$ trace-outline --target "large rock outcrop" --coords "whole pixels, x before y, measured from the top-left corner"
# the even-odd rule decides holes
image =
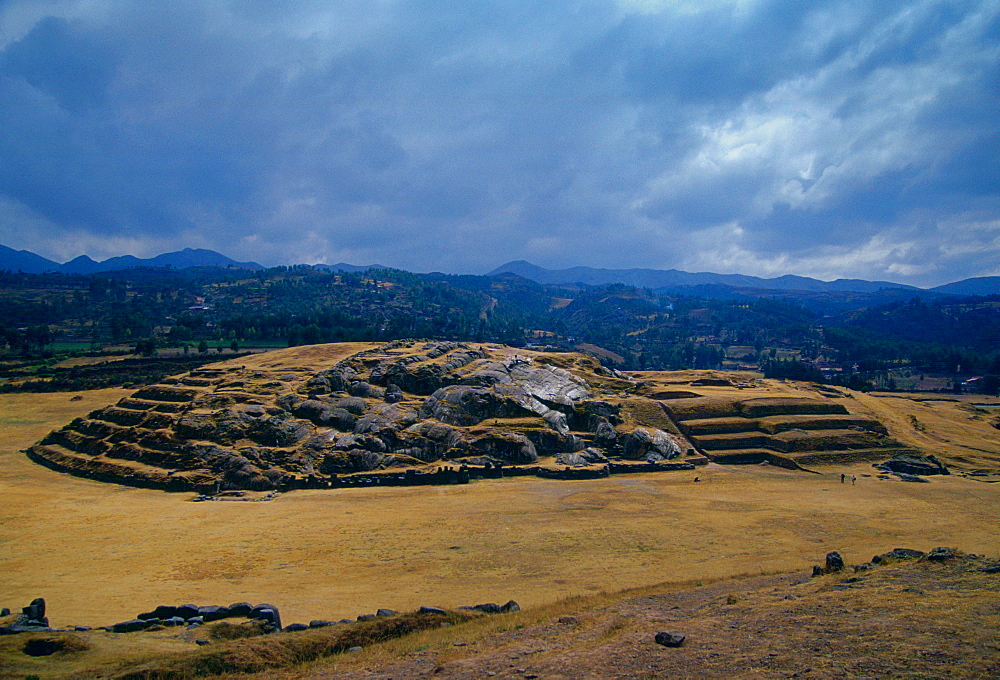
[[[628,381],[609,377],[595,360],[581,355],[549,355],[501,346],[451,342],[396,341],[372,350],[359,352],[320,372],[225,365],[207,366],[148,387],[53,432],[29,450],[32,459],[55,468],[98,479],[178,490],[194,489],[214,493],[229,490],[270,490],[301,486],[328,486],[342,476],[364,474],[387,468],[411,468],[452,461],[524,466],[556,455],[586,452],[566,461],[571,465],[605,463],[608,456],[622,456],[651,462],[674,457],[680,449],[667,433],[650,429],[622,429],[620,401],[627,395],[604,389],[600,400],[589,381],[629,389]]]

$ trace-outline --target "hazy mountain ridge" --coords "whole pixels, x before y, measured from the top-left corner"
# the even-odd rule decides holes
[[[115,257],[99,262],[83,254],[63,264],[58,263],[25,250],[17,251],[5,246],[0,245],[0,270],[28,273],[44,273],[55,272],[69,274],[89,274],[127,269],[139,267],[183,268],[194,267],[224,267],[259,270],[265,267],[254,262],[239,262],[212,250],[186,248],[180,251],[161,254],[151,258],[140,258],[130,255]]]
[[[577,283],[596,286],[618,283],[654,289],[702,286],[723,286],[735,289],[791,290],[813,292],[847,292],[874,293],[888,289],[896,289],[918,291],[950,287],[955,287],[954,294],[977,294],[982,295],[994,293],[966,293],[958,282],[931,289],[923,289],[913,286],[884,281],[871,281],[856,279],[839,279],[829,282],[802,276],[789,275],[773,278],[766,278],[737,274],[720,274],[709,272],[692,273],[674,269],[667,270],[645,269],[610,269],[585,267],[581,266],[558,270],[545,269],[524,261],[511,261],[488,273],[493,276],[503,273],[513,273],[543,284],[555,285]],[[997,279],[994,292],[1000,292],[1000,277],[982,277]],[[976,289],[987,289],[986,285]]]
[[[744,297],[750,291],[792,291],[815,294],[832,293],[852,293],[875,294],[894,292],[893,298],[904,292],[981,296],[1000,294],[1000,276],[974,277],[929,288],[925,288],[884,281],[870,281],[859,279],[841,279],[826,281],[795,275],[766,278],[747,275],[636,268],[630,269],[613,269],[579,266],[557,270],[546,269],[522,260],[507,262],[488,273],[490,277],[513,274],[543,285],[573,285],[603,286],[617,283],[661,291],[690,289],[708,297]],[[266,268],[255,262],[239,262],[212,250],[188,248],[143,259],[128,254],[98,262],[84,254],[61,264],[26,250],[15,250],[0,244],[0,270],[35,274],[53,272],[82,275],[141,267],[159,267],[164,268],[215,267],[260,270]],[[314,264],[312,268],[328,272],[355,272],[390,268],[380,264],[356,265],[341,262],[336,264]]]

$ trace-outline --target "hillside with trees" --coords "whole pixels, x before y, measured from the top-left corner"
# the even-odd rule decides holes
[[[869,304],[880,298],[860,299],[857,307],[842,312],[843,298],[825,309],[807,292],[777,291],[771,296],[718,297],[627,286],[543,285],[508,272],[486,277],[419,274],[389,269],[337,273],[299,265],[258,270],[200,267],[181,269],[136,268],[89,275],[0,273],[0,337],[4,378],[14,379],[8,390],[24,384],[31,370],[52,381],[51,362],[69,355],[131,352],[149,359],[206,359],[213,352],[346,341],[385,341],[409,337],[496,342],[567,349],[590,347],[606,362],[624,370],[735,368],[760,371],[771,377],[806,379],[862,387],[955,390],[971,378],[978,378],[977,389],[996,390],[1000,364],[1000,298],[941,296]]]

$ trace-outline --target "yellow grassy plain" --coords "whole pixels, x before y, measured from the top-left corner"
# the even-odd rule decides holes
[[[662,583],[809,568],[831,550],[839,550],[852,563],[900,545],[922,549],[948,544],[973,552],[1000,555],[1000,526],[996,521],[1000,486],[954,476],[919,485],[859,476],[872,469],[828,467],[822,476],[767,467],[706,467],[694,472],[647,474],[574,482],[521,478],[476,482],[467,486],[289,492],[270,502],[188,502],[194,495],[131,488],[71,477],[36,465],[19,452],[50,430],[128,393],[123,389],[82,393],[83,401],[70,401],[70,395],[0,395],[0,605],[18,608],[38,596],[47,598],[52,624],[102,625],[122,620],[162,603],[224,604],[244,600],[277,604],[286,622],[355,616],[382,607],[404,610],[428,603],[447,607],[513,598],[528,607],[576,594]],[[841,471],[859,475],[857,486],[839,483]]]

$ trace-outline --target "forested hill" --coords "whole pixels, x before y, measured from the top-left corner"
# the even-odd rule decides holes
[[[213,346],[293,345],[352,340],[380,341],[406,337],[476,340],[570,348],[586,347],[623,369],[749,368],[792,377],[888,386],[911,373],[931,371],[943,374],[954,384],[974,374],[1000,374],[1000,297],[915,297],[872,305],[878,298],[855,298],[863,307],[826,315],[782,295],[737,297],[704,296],[627,286],[544,285],[510,273],[487,276],[456,276],[375,269],[362,272],[328,272],[305,266],[251,271],[228,268],[134,269],[90,275],[0,273],[0,327],[7,356],[43,355],[72,349],[94,351],[110,345],[128,344],[149,355],[166,351],[202,352]]]

